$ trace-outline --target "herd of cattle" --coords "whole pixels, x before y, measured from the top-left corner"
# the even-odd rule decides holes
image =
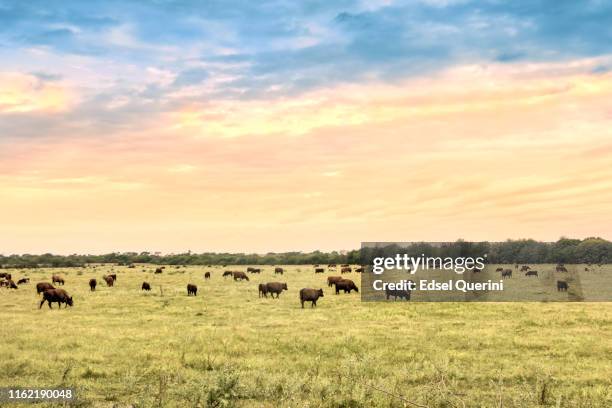
[[[40,310],[46,301],[51,309],[53,303],[58,303],[58,309],[63,303],[66,307],[74,305],[73,298],[63,289],[54,287],[54,285],[65,286],[66,279],[62,275],[53,274],[50,282],[40,282],[35,285],[38,296],[42,293],[42,300],[39,306]],[[283,291],[288,289],[287,283],[279,282],[260,283],[258,289],[259,297],[267,298],[268,294],[273,298],[278,298]],[[329,287],[335,286],[336,295],[342,291],[349,294],[353,291],[360,292],[354,281],[338,276],[330,276],[327,280]],[[324,296],[323,289],[303,288],[299,291],[299,300],[303,309],[305,302],[311,302],[311,307],[315,307],[318,299]],[[0,273],[0,286],[17,289],[17,284],[24,284],[29,283],[29,278],[22,278],[15,284],[10,273]],[[222,273],[222,278],[231,277],[235,281],[249,281],[248,275],[241,271],[226,271]],[[117,273],[103,275],[102,279],[108,287],[113,287],[117,279]],[[187,296],[197,296],[198,286],[189,282],[187,289]],[[89,282],[90,291],[94,292],[99,281],[93,277]],[[261,268],[248,267],[246,272],[254,274],[261,274]],[[349,273],[354,270],[348,265],[342,265],[341,274]],[[141,286],[141,291],[151,291],[151,284],[145,281]],[[284,275],[284,269],[280,267],[275,267],[274,274]],[[326,270],[315,264],[315,274]],[[162,274],[165,267],[155,268],[155,274]],[[204,279],[209,281],[212,272],[205,272]],[[327,266],[333,270],[337,265],[331,264]],[[364,268],[356,268],[355,272],[362,272]]]
[[[54,287],[54,285],[65,286],[65,277],[54,274],[51,279],[51,283],[45,282],[37,283],[36,288],[38,296],[42,293],[42,300],[39,305],[40,309],[46,301],[51,309],[53,303],[58,303],[59,308],[64,303],[65,307],[74,305],[72,297],[63,289]],[[335,287],[336,295],[341,292],[348,293],[360,291],[354,281],[338,276],[329,276],[327,279],[328,287]],[[283,291],[288,289],[287,283],[279,282],[259,283],[258,290],[259,297],[267,298],[268,294],[273,298],[278,298]],[[528,277],[539,277],[538,271],[533,269],[529,266],[516,264],[513,269],[509,268],[497,267],[496,272],[500,273],[502,279],[512,278],[514,269]],[[303,288],[299,291],[299,297],[302,308],[305,302],[311,302],[311,307],[315,307],[318,299],[324,296],[323,289]],[[257,274],[262,272],[261,268],[247,267],[247,273],[242,271],[223,271],[222,278],[230,277],[235,281],[249,281],[248,273]],[[19,279],[15,284],[10,273],[0,273],[0,287],[5,287],[11,289],[18,289],[18,285],[28,284],[30,279],[26,277]],[[386,289],[386,299],[391,297],[410,300],[410,291]],[[364,271],[363,267],[353,268],[347,264],[339,266],[341,274],[356,272],[360,273]],[[102,279],[108,287],[113,287],[117,279],[117,273],[103,275]],[[570,288],[567,280],[557,280],[557,291],[566,291]],[[197,296],[198,287],[194,284],[188,283],[187,288],[187,296]],[[555,272],[564,274],[569,272],[564,264],[560,263],[555,266]],[[325,273],[326,268],[314,264],[314,274]],[[98,283],[93,277],[89,282],[90,291],[95,291]],[[145,281],[141,286],[141,291],[151,291],[151,284]],[[274,267],[274,275],[283,275],[285,271],[282,267]],[[156,267],[154,274],[160,274],[164,272],[165,266]],[[334,271],[337,265],[328,264],[327,271]],[[211,272],[205,272],[204,277],[205,281],[211,279]],[[588,272],[593,269],[593,265],[588,265],[583,269]],[[471,273],[481,273],[481,269],[474,268]]]

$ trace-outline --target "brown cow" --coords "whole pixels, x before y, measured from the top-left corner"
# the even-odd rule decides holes
[[[95,279],[90,279],[89,281],[90,291],[95,291],[97,284],[97,280]]]
[[[154,273],[157,274],[161,274],[163,272],[163,268],[161,267],[157,267],[159,268],[156,268]]]
[[[39,310],[47,300],[49,308],[52,308],[52,303],[57,302],[59,308],[61,308],[61,304],[65,303],[65,307],[69,306],[73,307],[73,300],[64,289],[48,289],[43,292],[43,299],[39,306]]]
[[[6,285],[8,289],[9,288],[14,289],[18,289],[18,287],[13,280],[8,280]]]
[[[336,281],[335,286],[336,294],[339,294],[340,290],[344,290],[344,293],[350,293],[352,289],[353,290],[357,291],[355,292],[359,292],[358,288],[352,280],[348,280],[342,279],[344,280]]]
[[[563,291],[567,292],[568,288],[569,287],[567,282],[565,281],[557,281],[557,290],[559,291]]]
[[[149,283],[147,282],[143,282],[141,286],[141,290],[150,291],[151,289],[151,287]]]
[[[538,277],[538,271],[534,270],[531,270],[526,272],[525,276],[530,277],[528,276],[533,276]]]
[[[504,269],[501,273],[501,275],[502,279],[507,277],[510,278],[512,277],[512,270],[510,269]]]
[[[104,275],[103,278],[107,285],[107,287],[113,287],[114,285],[114,279],[110,276]]]
[[[247,275],[244,272],[240,271],[234,271],[233,274],[233,278],[235,281],[240,280],[244,280],[249,281],[249,279]]]
[[[315,268],[315,273],[323,273],[325,272],[324,268]]]
[[[327,278],[328,286],[329,287],[330,287],[336,283],[336,282],[341,280],[344,279],[340,276],[330,276]]]
[[[341,268],[341,272],[342,274],[347,273],[349,273],[353,270],[349,267],[343,267]]]
[[[274,271],[275,274],[279,274],[283,275],[284,273],[284,272],[283,268],[279,267],[276,267]]]
[[[394,296],[394,302],[399,297],[400,299],[404,298],[407,301],[411,300],[410,299],[411,294],[409,290],[391,289],[387,287],[385,290],[386,295],[386,299],[389,300],[390,296]]]
[[[8,280],[11,280],[12,279],[12,275],[9,273],[0,273],[0,278],[4,278]]]
[[[115,274],[110,274],[107,276],[111,277],[115,282],[117,279],[117,275]]]
[[[300,300],[302,308],[304,308],[304,302],[311,301],[311,307],[315,307],[317,301],[320,297],[324,297],[323,289],[302,288],[299,293],[300,295]]]
[[[497,269],[496,267],[496,272],[502,272],[504,269],[505,268],[499,267]]]
[[[23,278],[19,279],[17,283],[18,285],[22,284],[29,283],[30,279],[28,278]]]
[[[37,291],[37,294],[39,294],[44,291],[50,289],[55,289],[55,288],[52,284],[45,282],[39,282],[41,283],[37,283],[36,287]]]
[[[328,264],[328,268],[336,268],[337,265],[335,264]]]
[[[261,299],[261,297],[266,297],[267,299],[267,288],[266,284],[259,284],[258,289],[259,290],[258,295]]]
[[[210,272],[206,272],[204,276],[205,279],[209,279],[211,278],[211,274]]]
[[[57,283],[63,285],[64,285],[65,281],[63,277],[59,275],[54,275],[56,274],[52,275],[52,283]]]
[[[529,270],[530,269],[531,269],[528,265],[524,265],[522,266],[521,266],[520,270],[521,272],[525,272]]]
[[[233,276],[233,272],[231,271],[225,271],[222,276],[224,277],[224,278],[229,276]]]
[[[288,290],[287,284],[286,283],[276,282],[270,282],[265,285],[266,287],[266,291],[271,294],[272,298],[274,298],[274,294],[276,294],[277,299],[283,290]]]
[[[193,295],[193,296],[197,296],[197,286],[192,284],[188,284],[187,286],[187,290],[188,296]]]

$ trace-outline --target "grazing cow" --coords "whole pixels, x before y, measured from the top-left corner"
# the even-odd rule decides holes
[[[189,297],[191,295],[196,296],[197,294],[197,286],[192,284],[188,284],[187,287],[187,291]]]
[[[64,289],[48,289],[43,292],[43,299],[39,306],[39,310],[46,300],[48,303],[49,308],[52,308],[52,303],[57,302],[58,304],[58,308],[61,308],[61,304],[63,303],[67,306],[73,306],[73,300]]]
[[[107,287],[113,287],[114,285],[114,279],[110,276],[104,275],[103,278],[107,285]]]
[[[324,268],[315,268],[315,273],[323,273],[325,272]]]
[[[341,276],[330,276],[327,278],[328,286],[329,288],[337,282],[343,279]]]
[[[311,301],[311,307],[315,307],[317,301],[320,297],[324,297],[323,289],[302,288],[299,293],[300,295],[300,300],[302,308],[304,308],[304,302]]]
[[[151,289],[151,287],[149,283],[147,282],[143,282],[141,286],[141,290],[148,291],[152,290]]]
[[[52,275],[52,283],[57,283],[63,285],[64,285],[65,282],[63,277],[58,275]]]
[[[533,276],[538,277],[538,271],[534,270],[531,270],[526,272],[525,276]]]
[[[354,291],[359,292],[358,288],[352,280],[348,280],[342,279],[344,280],[337,281],[335,284],[335,288],[337,296],[342,289],[344,291],[344,293],[349,293],[350,295],[351,290],[356,290]]]
[[[163,272],[163,268],[159,267],[157,268],[156,268],[154,273],[157,274],[161,274]]]
[[[115,274],[110,274],[107,276],[111,277],[115,282],[117,279],[117,275]]]
[[[502,279],[507,277],[510,278],[512,277],[512,270],[510,269],[504,269],[501,273],[501,275]]]
[[[97,284],[97,280],[95,279],[90,279],[89,281],[90,291],[95,291]]]
[[[497,269],[496,267],[496,272],[501,272],[505,269],[502,267],[498,267]]]
[[[28,278],[23,278],[19,279],[17,283],[18,285],[21,284],[29,283],[30,279]]]
[[[284,273],[284,272],[283,268],[279,267],[276,267],[274,271],[275,274],[279,274],[283,275]]]
[[[277,299],[281,293],[284,290],[288,290],[287,284],[286,283],[276,282],[270,282],[265,285],[266,287],[266,291],[271,294],[272,298],[274,298],[274,294],[276,294]]]
[[[557,281],[557,290],[559,291],[563,291],[567,292],[568,288],[569,287],[567,282],[565,281]]]
[[[37,294],[39,294],[44,291],[50,289],[55,289],[55,288],[52,284],[45,282],[39,282],[41,283],[37,283],[36,287],[37,291]]]
[[[399,297],[400,299],[404,299],[409,302],[411,294],[410,290],[390,289],[387,287],[385,290],[386,298],[388,301],[391,296],[395,297],[394,298],[394,302]]]
[[[240,280],[244,280],[249,281],[249,279],[247,275],[244,272],[240,271],[236,271],[234,272],[233,273],[233,277],[234,281]]]
[[[261,297],[266,297],[267,299],[267,285],[265,284],[259,284],[258,289],[259,290],[258,295],[261,299]]]
[[[222,276],[224,277],[224,278],[229,276],[233,276],[233,272],[231,271],[225,271]]]
[[[566,267],[562,265],[558,265],[557,267],[556,265],[556,272],[567,272],[569,271],[565,268]]]
[[[355,269],[355,272],[358,273],[362,273],[364,272],[364,268],[363,267],[359,267]]]
[[[206,272],[204,275],[205,280],[206,279],[210,279],[211,278],[211,274],[210,272]]]
[[[341,268],[341,272],[342,274],[347,273],[349,273],[353,270],[349,267],[343,267]]]
[[[522,266],[521,266],[520,270],[521,272],[525,272],[529,270],[530,269],[531,269],[528,265],[524,265]]]

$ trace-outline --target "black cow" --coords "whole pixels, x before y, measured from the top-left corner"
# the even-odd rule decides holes
[[[191,295],[196,296],[197,294],[197,286],[192,284],[188,284],[187,287],[187,291],[189,297]]]
[[[90,291],[95,291],[97,284],[97,280],[95,279],[90,279],[89,281]]]
[[[205,280],[206,279],[210,279],[211,278],[211,274],[210,272],[206,272],[204,275]]]
[[[147,282],[143,282],[141,286],[141,290],[150,291],[151,289],[151,287],[149,283]]]
[[[568,288],[569,287],[567,282],[565,281],[557,281],[557,290],[559,291],[563,291],[567,292]]]

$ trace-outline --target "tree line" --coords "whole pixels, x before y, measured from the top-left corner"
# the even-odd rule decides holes
[[[461,240],[452,243],[436,244],[422,242],[405,245],[392,244],[374,248],[366,246],[361,250],[354,250],[346,252],[325,252],[319,251],[258,254],[230,253],[190,253],[160,255],[147,252],[120,252],[98,255],[56,255],[49,253],[36,255],[28,254],[0,255],[0,267],[9,268],[64,267],[77,267],[89,264],[106,263],[121,265],[141,264],[176,265],[269,265],[348,264],[366,264],[374,254],[409,253],[413,255],[439,256],[446,257],[468,256],[477,257],[486,254],[488,262],[494,264],[533,263],[568,263],[603,264],[612,263],[612,242],[599,238],[578,239],[562,238],[555,242],[542,242],[528,239],[499,242],[468,242]]]

